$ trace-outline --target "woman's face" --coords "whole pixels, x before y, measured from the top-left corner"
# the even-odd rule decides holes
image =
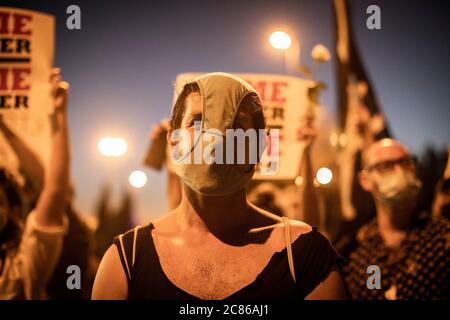
[[[183,118],[181,124],[181,128],[190,128],[194,126],[194,121],[202,121],[203,107],[203,101],[201,95],[197,92],[193,92],[186,97],[185,104],[185,110]],[[248,111],[243,108],[239,108],[235,118],[234,129],[240,128],[245,130],[253,128],[253,123],[252,118]]]
[[[185,112],[181,124],[181,128],[188,129],[190,133],[191,143],[191,148],[194,141],[194,126],[196,121],[201,123],[203,112],[203,100],[201,95],[197,92],[193,92],[186,97],[185,104]],[[249,112],[244,108],[239,108],[236,114],[233,129],[243,129],[244,131],[249,129],[253,129],[253,123],[252,118]],[[253,165],[251,164],[236,164],[240,169],[245,172],[249,171]],[[250,148],[246,142],[245,149],[246,159],[249,159],[249,152]],[[237,149],[237,144],[234,144],[235,148],[234,153],[236,155],[238,151]]]
[[[195,140],[195,125],[197,124],[197,130],[201,130],[201,126],[202,125],[198,126],[202,121],[203,107],[203,103],[202,98],[199,93],[193,92],[186,97],[185,102],[185,111],[179,129],[183,131],[183,134],[179,135],[175,135],[174,132],[169,132],[170,140],[169,138],[170,146],[173,148],[177,147],[178,152],[177,157],[182,157],[190,152],[194,144]]]
[[[185,104],[185,112],[181,124],[181,128],[188,129],[192,129],[192,132],[194,127],[195,121],[202,121],[203,107],[203,101],[201,95],[197,92],[193,92],[186,97]]]
[[[254,130],[254,125],[252,117],[250,113],[246,108],[240,107],[237,111],[235,119],[233,129],[243,129],[244,131],[249,130]],[[241,171],[246,172],[250,171],[254,166],[255,164],[250,163],[250,152],[258,152],[258,139],[252,142],[257,145],[250,145],[251,141],[247,139],[244,146],[245,150],[242,152],[245,152],[245,163],[241,164],[238,164],[238,167]],[[237,148],[237,144],[235,144],[235,155],[238,151]]]

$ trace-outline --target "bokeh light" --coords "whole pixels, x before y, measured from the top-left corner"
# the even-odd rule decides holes
[[[291,46],[292,42],[291,37],[286,33],[281,31],[277,31],[272,33],[269,38],[269,41],[272,47],[276,49],[285,50],[289,48]]]
[[[333,177],[332,171],[329,168],[323,167],[317,171],[316,178],[319,183],[323,185],[330,183]]]
[[[147,178],[146,174],[142,171],[138,170],[136,170],[132,172],[129,177],[129,183],[135,188],[141,188],[145,186],[147,182]]]
[[[119,157],[123,156],[126,152],[128,147],[127,143],[123,138],[117,137],[111,137],[107,136],[100,139],[97,145],[97,147],[100,153],[105,156],[110,157]]]

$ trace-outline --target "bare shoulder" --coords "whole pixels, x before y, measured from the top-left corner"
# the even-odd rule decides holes
[[[274,224],[270,227],[273,227],[276,231],[275,233],[279,236],[274,236],[284,243],[284,222],[281,217],[269,212],[254,205],[249,203],[250,208],[255,212],[263,216]],[[300,235],[308,233],[312,231],[312,227],[306,223],[298,220],[289,219],[289,224],[292,241],[293,240],[297,239]]]
[[[171,211],[156,219],[151,222],[154,228],[154,230],[155,234],[160,235],[172,235],[178,231],[177,227],[175,210]]]
[[[312,227],[309,225],[303,222],[295,220],[289,220],[289,227],[291,239],[291,243],[298,239],[301,235],[306,234],[312,231]],[[283,221],[278,221],[274,227],[274,232],[272,236],[272,241],[275,246],[276,250],[280,250],[286,246],[285,225]]]
[[[98,268],[93,287],[92,294],[92,299],[97,300],[118,300],[127,299],[128,293],[128,286],[126,274],[122,266],[117,248],[115,245],[111,245],[104,255]]]
[[[313,228],[308,224],[304,222],[297,220],[291,220],[290,218],[289,222],[291,230],[291,235],[292,239],[296,239],[297,238],[301,235],[304,234],[311,232]]]
[[[345,287],[343,278],[338,267],[335,264],[331,269],[325,279],[316,286],[316,288],[304,299],[309,300],[345,300],[346,296]]]

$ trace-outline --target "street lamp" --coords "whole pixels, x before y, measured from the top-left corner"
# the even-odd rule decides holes
[[[128,146],[126,142],[123,138],[117,137],[111,137],[107,136],[100,139],[97,145],[98,151],[103,155],[107,157],[120,157],[124,155],[126,153]]]
[[[300,43],[296,37],[291,37],[288,33],[281,31],[274,31],[269,37],[269,42],[273,48],[284,51],[283,59],[284,57],[285,69],[286,73],[294,73],[300,65]]]
[[[290,36],[286,33],[282,31],[278,31],[272,33],[269,38],[269,41],[273,48],[281,50],[286,50],[291,46],[292,42],[292,40]]]

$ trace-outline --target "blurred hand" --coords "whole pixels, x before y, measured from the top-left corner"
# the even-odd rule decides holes
[[[315,140],[317,136],[317,131],[315,128],[307,126],[303,127],[302,125],[297,131],[297,140],[306,148],[310,147]]]
[[[351,205],[342,205],[342,216],[345,221],[350,221],[354,220],[357,216],[357,214],[355,208]]]
[[[69,88],[69,83],[63,81],[61,74],[61,68],[53,68],[51,75],[50,80],[52,87],[52,96],[54,99],[54,103],[55,111],[65,111],[67,108],[67,104]]]
[[[7,131],[9,131],[9,126],[8,128],[6,121],[5,123],[3,114],[0,114],[0,130],[2,130],[2,132]]]
[[[368,109],[365,105],[361,105],[357,108],[356,123],[358,132],[361,133],[365,131],[368,127],[371,117],[370,113]]]
[[[149,138],[152,140],[157,140],[162,134],[166,134],[170,127],[169,123],[169,119],[164,119],[154,125],[153,126],[150,131]]]
[[[444,179],[449,178],[450,178],[450,143],[448,146],[448,154],[447,163],[444,173]]]

